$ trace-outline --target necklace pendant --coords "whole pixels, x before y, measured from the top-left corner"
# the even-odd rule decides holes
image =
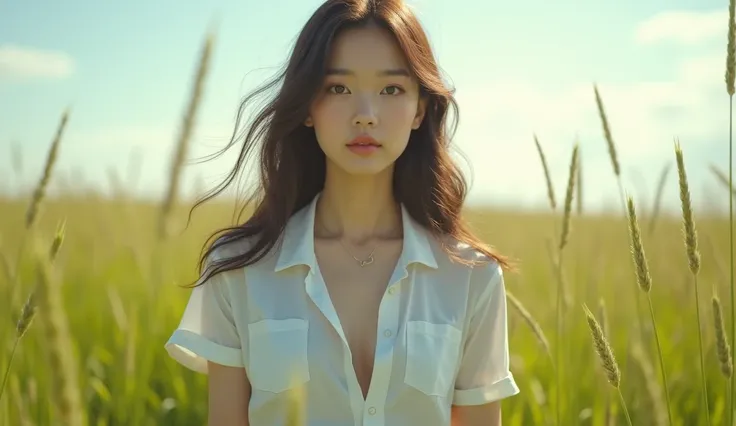
[[[359,261],[360,266],[363,267],[364,267],[373,263],[374,261],[374,259],[372,253],[367,260],[363,260]]]

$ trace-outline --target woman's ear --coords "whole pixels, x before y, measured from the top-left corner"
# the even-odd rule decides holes
[[[312,127],[313,125],[313,123],[311,117],[309,117],[304,121],[304,125],[308,127]]]
[[[427,97],[422,96],[418,101],[418,105],[416,114],[414,119],[412,123],[412,129],[417,130],[421,125],[426,112]]]

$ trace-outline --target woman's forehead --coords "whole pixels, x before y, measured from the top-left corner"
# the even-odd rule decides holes
[[[332,69],[345,70],[348,74],[378,76],[382,72],[385,76],[385,71],[405,70],[409,69],[404,53],[391,32],[383,28],[372,26],[344,30],[335,38],[328,61],[328,68]]]

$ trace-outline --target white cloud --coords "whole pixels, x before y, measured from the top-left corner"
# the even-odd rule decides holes
[[[685,45],[698,45],[716,39],[722,39],[725,45],[726,40],[728,17],[727,9],[700,12],[690,11],[669,11],[660,13],[641,23],[635,31],[634,38],[637,43],[644,44],[652,44],[666,42],[673,42]]]
[[[725,87],[724,79],[726,66],[726,53],[724,48],[723,51],[711,54],[692,57],[682,63],[680,69],[680,78],[687,83],[700,84],[717,83]]]
[[[563,197],[572,145],[576,137],[580,139],[587,198],[594,207],[601,207],[601,203],[617,208],[617,190],[596,104],[592,81],[547,89],[527,81],[498,81],[468,93],[458,92],[458,99],[461,109],[461,128],[457,138],[458,143],[473,165],[474,180],[473,193],[480,198],[502,203],[544,206],[546,198],[543,173],[533,140],[534,132],[538,135],[550,165],[559,203]],[[723,139],[727,129],[727,98],[723,81],[724,55],[719,52],[710,54],[687,57],[679,62],[674,78],[650,82],[600,83],[599,88],[612,131],[624,177],[624,186],[636,196],[651,197],[662,166],[674,160],[674,137],[680,138],[691,173],[696,203],[701,189],[713,177],[704,171],[708,161],[720,161],[724,157],[716,155],[714,145]],[[678,198],[668,196],[668,200],[674,202]]]
[[[15,78],[64,78],[70,76],[75,71],[75,63],[73,58],[69,54],[59,51],[42,50],[34,48],[24,47],[5,44],[7,45],[0,45],[0,78],[6,77]]]

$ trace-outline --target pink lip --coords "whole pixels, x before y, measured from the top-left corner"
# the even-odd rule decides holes
[[[349,147],[380,147],[381,145],[375,139],[370,136],[366,135],[362,135],[357,137],[350,141],[347,145]]]
[[[379,146],[375,145],[348,145],[347,148],[355,154],[362,156],[369,156],[380,148]]]
[[[357,137],[352,140],[346,145],[349,150],[358,155],[363,156],[369,156],[381,147],[381,145],[375,139],[370,136],[366,135],[362,135]]]

